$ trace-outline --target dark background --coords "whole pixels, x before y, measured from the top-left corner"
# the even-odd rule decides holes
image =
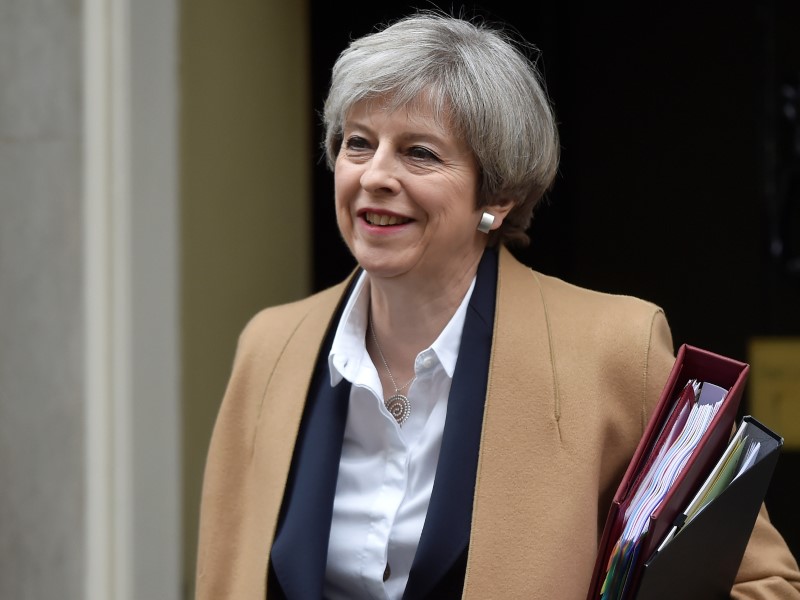
[[[551,193],[535,215],[530,247],[513,251],[522,261],[536,269],[586,287],[645,298],[665,308],[677,347],[684,342],[747,362],[747,345],[751,337],[800,335],[800,132],[797,115],[800,105],[800,2],[789,0],[738,2],[606,3],[502,0],[493,2],[441,5],[445,10],[507,24],[541,51],[539,60],[558,119],[562,145],[561,170]],[[320,114],[333,62],[349,41],[417,8],[434,8],[433,4],[352,1],[346,4],[311,0],[312,84],[315,120],[314,161],[314,287],[318,290],[342,279],[355,265],[336,230],[331,175],[325,166],[321,145]],[[800,453],[785,451],[781,457],[766,501],[772,517],[796,554],[800,557],[800,520],[795,515],[800,493]]]

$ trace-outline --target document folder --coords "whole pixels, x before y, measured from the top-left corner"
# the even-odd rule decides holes
[[[626,512],[637,487],[664,441],[664,432],[669,430],[680,414],[680,404],[685,402],[687,384],[696,379],[729,390],[688,460],[661,502],[649,516],[646,532],[637,544],[637,549],[623,598],[633,598],[640,585],[642,594],[653,593],[664,577],[671,583],[657,591],[673,598],[693,597],[675,593],[674,584],[685,577],[680,566],[675,574],[670,568],[671,561],[693,560],[700,554],[692,543],[694,538],[720,536],[719,540],[735,534],[744,541],[740,552],[732,541],[719,544],[719,551],[727,554],[735,575],[755,519],[749,514],[737,514],[733,521],[716,518],[717,513],[724,514],[728,505],[757,511],[765,494],[777,454],[777,445],[768,453],[768,443],[763,446],[755,465],[731,484],[724,494],[707,505],[686,528],[658,554],[659,545],[676,523],[721,456],[731,436],[749,369],[748,365],[693,346],[684,345],[679,348],[675,363],[651,418],[615,495],[605,524],[587,600],[599,600],[610,561],[623,529]],[[715,574],[705,568],[696,578],[716,578]],[[690,553],[673,550],[683,546],[692,546]],[[719,579],[719,589],[733,582]],[[707,533],[706,528],[719,527],[712,535]],[[639,596],[643,600],[651,596]]]
[[[639,600],[664,600],[678,598],[689,600],[704,600],[718,598],[728,598],[743,555],[778,459],[783,440],[752,417],[746,415],[742,421],[748,423],[748,438],[760,442],[758,454],[753,464],[725,488],[721,494],[707,505],[671,540],[644,564],[640,586],[635,597]]]

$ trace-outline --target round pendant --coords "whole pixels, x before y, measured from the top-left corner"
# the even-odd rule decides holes
[[[392,396],[384,401],[386,408],[399,425],[401,425],[409,418],[411,407],[410,402],[406,396],[398,393]]]

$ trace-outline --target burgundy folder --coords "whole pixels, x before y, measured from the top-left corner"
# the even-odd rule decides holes
[[[714,384],[728,390],[721,406],[686,464],[661,503],[650,516],[647,530],[633,568],[632,584],[626,587],[632,593],[638,586],[644,564],[655,554],[661,542],[704,481],[728,443],[733,429],[749,369],[747,364],[689,345],[683,345],[679,349],[675,363],[655,409],[616,493],[608,514],[601,540],[587,600],[598,600],[611,555],[623,529],[625,512],[644,472],[664,441],[661,432],[667,430],[680,411],[673,409],[676,404],[688,401],[681,393],[688,382],[693,379]],[[626,592],[626,597],[636,597]]]

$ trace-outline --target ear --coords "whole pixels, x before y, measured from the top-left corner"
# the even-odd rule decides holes
[[[484,206],[479,209],[480,212],[488,212],[494,216],[494,221],[491,226],[490,230],[494,231],[500,228],[505,218],[514,206],[513,200],[499,200],[501,201]]]

